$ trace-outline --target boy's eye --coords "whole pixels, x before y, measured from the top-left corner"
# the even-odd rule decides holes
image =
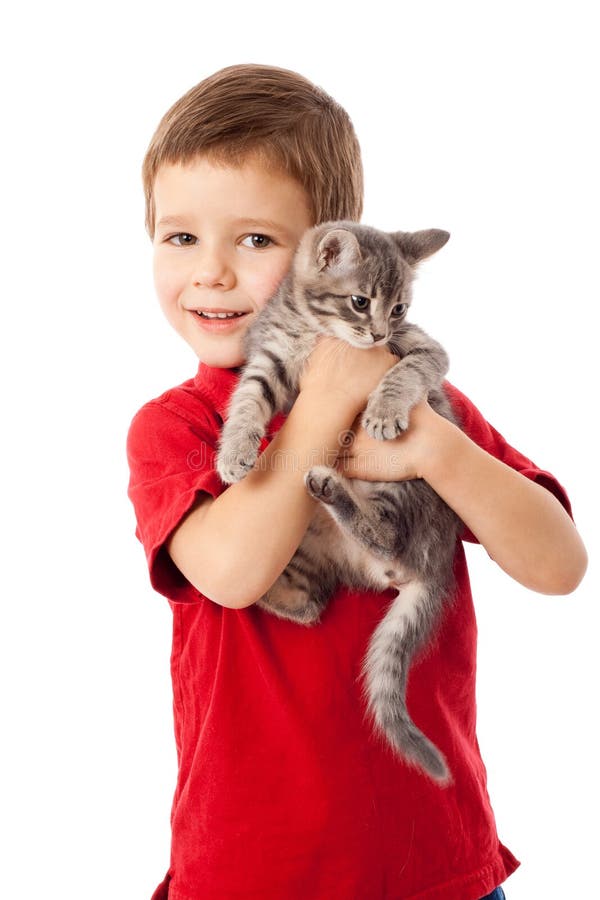
[[[175,246],[192,246],[197,240],[194,236],[188,233],[179,233],[171,236],[168,240],[169,243],[175,242]]]
[[[251,234],[246,237],[241,243],[246,246],[251,246],[257,249],[261,249],[268,246],[273,243],[272,239],[265,235],[261,234]],[[250,240],[250,244],[246,243]]]

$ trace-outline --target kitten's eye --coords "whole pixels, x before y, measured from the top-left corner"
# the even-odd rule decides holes
[[[353,304],[356,309],[362,311],[366,310],[370,302],[369,298],[357,295],[351,295],[351,299]]]
[[[261,249],[266,247],[273,243],[272,239],[265,235],[261,234],[251,234],[246,237],[241,243],[245,246],[251,246],[256,249]],[[248,241],[252,242],[250,244],[246,243]]]
[[[397,317],[403,316],[407,309],[407,304],[403,303],[399,303],[401,304],[397,304],[393,307],[391,312],[392,316]]]
[[[172,243],[176,240],[175,246],[192,246],[197,240],[194,236],[188,233],[178,233],[168,238],[168,242]]]

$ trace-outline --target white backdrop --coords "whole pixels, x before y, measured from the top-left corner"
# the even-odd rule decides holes
[[[566,484],[592,559],[586,580],[571,597],[546,597],[529,592],[504,575],[478,546],[468,549],[479,624],[478,729],[500,836],[524,863],[507,884],[507,900],[557,900],[596,895],[597,807],[597,612],[595,447],[598,344],[598,54],[592,2],[404,2],[269,4],[59,3],[33,2],[5,14],[2,41],[2,343],[4,430],[2,693],[2,895],[15,900],[59,897],[74,900],[147,900],[168,866],[168,819],[175,774],[169,675],[170,613],[166,600],[151,592],[126,490],[125,434],[133,414],[145,401],[194,374],[197,360],[162,318],[152,288],[150,243],[144,231],[140,167],[145,148],[162,114],[183,92],[216,69],[238,62],[262,62],[298,70],[331,92],[350,112],[362,144],[366,176],[365,222],[388,229],[448,228],[451,242],[424,267],[416,287],[413,317],[445,344],[452,358],[451,377],[507,439]]]

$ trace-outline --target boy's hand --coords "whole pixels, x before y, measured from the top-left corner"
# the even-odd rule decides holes
[[[441,418],[429,405],[426,401],[422,401],[411,410],[408,429],[397,438],[386,440],[378,440],[370,437],[360,423],[361,415],[356,418],[350,431],[346,435],[345,445],[336,462],[336,469],[345,476],[370,481],[399,481],[424,477],[427,466],[427,460],[441,448],[443,441],[442,430],[438,428]]]
[[[388,370],[398,363],[399,359],[384,347],[357,348],[338,338],[327,336],[320,336],[306,363],[300,379],[300,392],[313,392],[324,399],[330,399],[336,396],[343,400],[347,400],[357,411],[365,409],[368,397],[381,381]]]

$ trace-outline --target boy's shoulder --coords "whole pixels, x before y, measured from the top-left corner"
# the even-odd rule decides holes
[[[473,401],[453,384],[445,379],[443,386],[447,397],[460,427],[470,438],[489,452],[505,442],[502,436],[487,420]]]
[[[239,369],[219,369],[200,363],[197,374],[146,402],[134,415],[128,429],[127,444],[130,449],[141,442],[146,443],[150,440],[157,443],[161,436],[175,440],[177,435],[192,434],[215,443],[220,432],[229,397],[239,379]]]
[[[454,385],[445,380],[444,388],[462,429],[470,439],[488,453],[523,475],[547,488],[562,504],[570,516],[572,516],[571,504],[564,488],[554,475],[539,466],[509,442],[483,415],[474,403]]]
[[[194,377],[164,391],[146,402],[137,410],[130,423],[127,436],[127,444],[129,448],[141,441],[156,438],[161,434],[189,429],[194,430],[198,428],[210,434],[218,430],[218,421],[215,416],[215,404],[209,392],[202,390],[202,386],[197,384],[197,378]]]
[[[133,421],[140,417],[171,414],[194,422],[198,422],[198,416],[208,416],[211,422],[217,426],[221,424],[222,417],[230,396],[239,378],[239,369],[229,369],[212,367],[200,362],[196,375],[154,397],[142,406],[135,415]]]
[[[211,399],[209,395],[201,390],[195,383],[196,378],[190,378],[180,384],[167,389],[157,396],[150,399],[135,413],[132,423],[142,419],[175,416],[192,421],[196,419],[198,413],[209,414],[211,409]]]

